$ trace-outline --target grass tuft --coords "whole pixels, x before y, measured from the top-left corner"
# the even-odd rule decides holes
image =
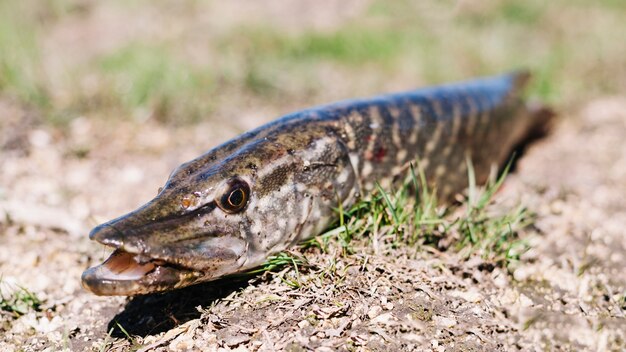
[[[0,312],[5,312],[16,318],[21,316],[31,311],[41,311],[42,301],[33,293],[24,287],[7,283],[0,278],[0,285],[5,286],[0,288]]]
[[[103,340],[99,346],[98,351],[100,352],[104,352],[109,350],[112,344],[112,336],[114,329],[115,328],[111,328],[105,336],[104,340]]]
[[[507,165],[498,177],[492,177],[485,186],[478,186],[471,160],[467,159],[469,188],[467,194],[459,205],[445,206],[438,204],[437,191],[429,186],[424,171],[419,164],[411,165],[409,175],[404,183],[396,190],[386,190],[378,183],[372,194],[360,200],[347,210],[340,205],[336,209],[338,216],[337,222],[322,234],[300,244],[304,248],[316,247],[327,253],[332,245],[338,246],[343,257],[353,255],[351,241],[367,238],[374,253],[386,253],[388,249],[403,246],[430,246],[440,250],[450,250],[456,252],[462,260],[474,256],[479,256],[485,261],[507,269],[519,261],[520,257],[529,247],[525,240],[519,237],[519,232],[533,223],[534,217],[530,211],[522,206],[506,209],[494,203],[494,196],[501,187],[511,167],[511,162]],[[306,262],[290,253],[282,253],[270,258],[265,265],[253,272],[275,271],[291,265],[298,275],[298,267],[307,266]],[[290,281],[289,286],[300,287],[303,283]],[[280,271],[282,279],[285,271]]]
[[[468,167],[469,191],[464,205],[465,215],[457,222],[456,229],[461,236],[456,246],[459,251],[467,256],[475,252],[480,252],[483,258],[507,266],[514,261],[518,260],[520,255],[528,249],[526,243],[518,238],[517,232],[531,224],[533,220],[533,216],[525,207],[521,206],[500,214],[495,213],[488,208],[492,204],[494,194],[500,189],[510,169],[512,160],[507,165],[498,178],[491,178],[482,190],[477,190],[473,166],[469,158],[467,162]]]
[[[498,212],[494,208],[494,195],[500,188],[509,171],[511,164],[507,165],[499,177],[488,182],[485,187],[477,187],[472,161],[468,160],[468,173],[469,187],[467,195],[460,206],[445,207],[438,204],[436,190],[430,189],[422,168],[412,166],[407,181],[396,191],[387,191],[378,184],[370,197],[360,201],[351,208],[343,212],[340,222],[320,236],[327,245],[330,238],[343,232],[343,228],[350,228],[353,233],[369,236],[375,251],[385,246],[396,247],[402,245],[418,246],[429,245],[444,250],[453,247],[464,259],[475,253],[484,259],[505,267],[514,262],[529,248],[518,236],[519,231],[532,223],[533,215],[523,206]],[[347,245],[339,239],[342,247]]]
[[[240,276],[244,277],[261,273],[271,273],[279,278],[284,283],[293,288],[298,288],[302,286],[302,283],[300,279],[300,268],[304,267],[308,267],[308,264],[304,258],[298,256],[292,252],[281,252],[276,255],[271,256],[259,267],[235,276]]]
[[[275,269],[280,269],[286,266],[292,266],[296,271],[299,266],[303,266],[307,264],[304,259],[296,256],[292,253],[288,252],[281,252],[274,256],[270,256],[262,266],[249,272],[250,274],[254,274],[262,272],[269,272],[277,270]]]

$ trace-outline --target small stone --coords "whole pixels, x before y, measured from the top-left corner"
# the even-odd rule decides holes
[[[379,315],[373,319],[372,318],[372,323],[374,323],[384,325],[391,325],[393,322],[393,318],[394,320],[392,313],[386,313]]]
[[[521,306],[526,308],[534,305],[534,303],[530,298],[523,294],[520,294],[519,298]]]
[[[316,348],[316,351],[325,352],[330,352],[335,351],[329,347],[323,346],[320,347]]]
[[[180,335],[171,342],[168,347],[172,351],[185,351],[193,348],[194,346],[193,336],[191,335]]]
[[[381,313],[382,309],[380,306],[373,306],[368,310],[367,314],[370,319],[373,319]]]
[[[202,337],[206,343],[207,344],[217,344],[218,341],[217,336],[216,334],[212,333],[204,334],[203,332]]]
[[[483,298],[483,297],[480,293],[475,290],[472,290],[468,291],[454,291],[450,292],[451,296],[461,298],[469,302],[474,303],[480,302]]]
[[[251,338],[247,335],[243,334],[238,334],[234,335],[228,335],[225,339],[224,337],[224,342],[227,346],[232,348],[240,345],[249,341],[250,339]]]
[[[310,322],[307,320],[302,320],[297,324],[300,329],[304,329],[311,326]]]
[[[49,145],[51,141],[51,137],[49,133],[46,131],[39,129],[32,131],[29,136],[29,140],[32,146],[37,148],[41,148],[45,147]]]
[[[448,328],[455,326],[457,323],[456,319],[440,316],[433,316],[433,320],[438,326]]]
[[[422,336],[419,335],[414,333],[407,333],[403,335],[402,334],[402,338],[407,341],[409,341],[415,343],[421,343],[423,340]]]
[[[509,286],[509,281],[506,274],[505,274],[500,271],[495,271],[494,269],[493,283],[499,288],[505,288]]]
[[[513,277],[516,281],[524,281],[528,279],[533,273],[533,270],[527,267],[523,266],[522,266],[514,270]]]
[[[518,299],[518,293],[512,289],[509,288],[505,290],[505,291],[499,298],[501,304],[505,306],[511,305],[517,301]]]

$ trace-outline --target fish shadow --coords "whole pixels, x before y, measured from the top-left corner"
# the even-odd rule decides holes
[[[214,302],[248,286],[249,282],[253,277],[228,277],[215,281],[200,284],[164,293],[151,294],[133,297],[125,306],[123,310],[114,317],[108,324],[107,329],[112,337],[121,338],[129,338],[129,336],[139,336],[143,337],[167,331],[188,321],[199,318],[202,314],[198,308],[209,306]]]
[[[534,102],[530,107],[531,113],[536,121],[535,123],[523,138],[512,148],[513,152],[510,159],[509,172],[516,172],[520,161],[530,146],[531,146],[536,142],[544,139],[551,135],[558,123],[558,113],[551,108]],[[501,176],[505,168],[500,168],[500,172],[498,176]]]

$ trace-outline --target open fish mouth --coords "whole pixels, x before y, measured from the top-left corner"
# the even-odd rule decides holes
[[[136,295],[162,291],[187,286],[193,283],[203,276],[202,272],[182,267],[182,266],[159,259],[150,259],[138,254],[131,253],[118,248],[101,264],[87,269],[82,275],[82,281],[83,287],[97,295]]]
[[[138,295],[172,290],[205,281],[213,280],[239,271],[247,258],[247,244],[244,239],[231,236],[218,236],[212,233],[200,233],[184,239],[172,240],[173,235],[165,231],[154,231],[150,234],[156,237],[143,236],[130,232],[125,234],[107,223],[92,230],[90,237],[105,245],[114,249],[113,253],[102,263],[84,271],[81,278],[83,287],[97,295]],[[166,243],[154,244],[169,237],[170,241]]]

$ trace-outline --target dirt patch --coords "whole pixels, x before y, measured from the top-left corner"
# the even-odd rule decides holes
[[[19,284],[44,300],[40,310],[17,317],[2,313],[3,350],[52,348],[125,350],[149,347],[158,350],[183,350],[195,348],[253,350],[353,349],[402,350],[421,348],[436,350],[562,349],[581,350],[617,350],[624,347],[626,240],[623,229],[626,222],[626,143],[626,100],[606,97],[589,103],[574,112],[565,113],[551,136],[531,146],[497,198],[503,205],[521,202],[538,214],[534,229],[525,235],[532,248],[512,272],[488,265],[477,256],[464,261],[452,252],[439,252],[426,248],[388,248],[376,255],[367,239],[355,242],[356,255],[344,257],[332,250],[325,254],[314,248],[295,253],[309,261],[308,269],[287,268],[276,275],[267,274],[243,280],[223,280],[161,295],[132,298],[99,298],[82,290],[78,279],[83,269],[105,257],[104,249],[86,239],[87,228],[97,222],[92,213],[112,217],[150,198],[176,163],[192,157],[207,144],[197,128],[183,127],[165,133],[157,124],[96,125],[90,120],[76,120],[66,135],[49,128],[34,128],[26,135],[27,148],[3,151],[0,208],[3,212],[0,260],[4,293]]]
[[[140,2],[87,2],[70,0],[58,2],[23,1],[0,14],[0,52],[16,54],[0,57],[0,351],[65,350],[321,350],[625,350],[626,300],[626,99],[608,96],[622,93],[626,85],[625,46],[615,45],[624,38],[622,5],[615,2],[465,1],[453,8],[448,2],[316,1]],[[106,258],[108,250],[86,238],[91,227],[132,210],[154,196],[173,168],[234,136],[282,114],[311,105],[503,71],[527,65],[536,75],[531,92],[568,109],[561,111],[561,121],[548,138],[531,145],[496,197],[503,208],[521,203],[537,214],[536,223],[523,234],[531,249],[508,272],[476,256],[465,259],[451,250],[440,252],[430,247],[392,247],[360,238],[353,243],[356,254],[343,257],[335,245],[328,254],[315,249],[293,251],[309,265],[250,278],[222,280],[160,295],[133,298],[93,296],[79,286],[83,269]],[[131,104],[123,103],[130,93],[147,99]],[[20,306],[8,299],[19,294],[25,298]],[[207,72],[206,82],[186,78]],[[120,61],[119,67],[104,67],[112,58]],[[206,103],[207,109],[191,109],[198,103]],[[185,116],[195,111],[202,116],[196,119]]]

